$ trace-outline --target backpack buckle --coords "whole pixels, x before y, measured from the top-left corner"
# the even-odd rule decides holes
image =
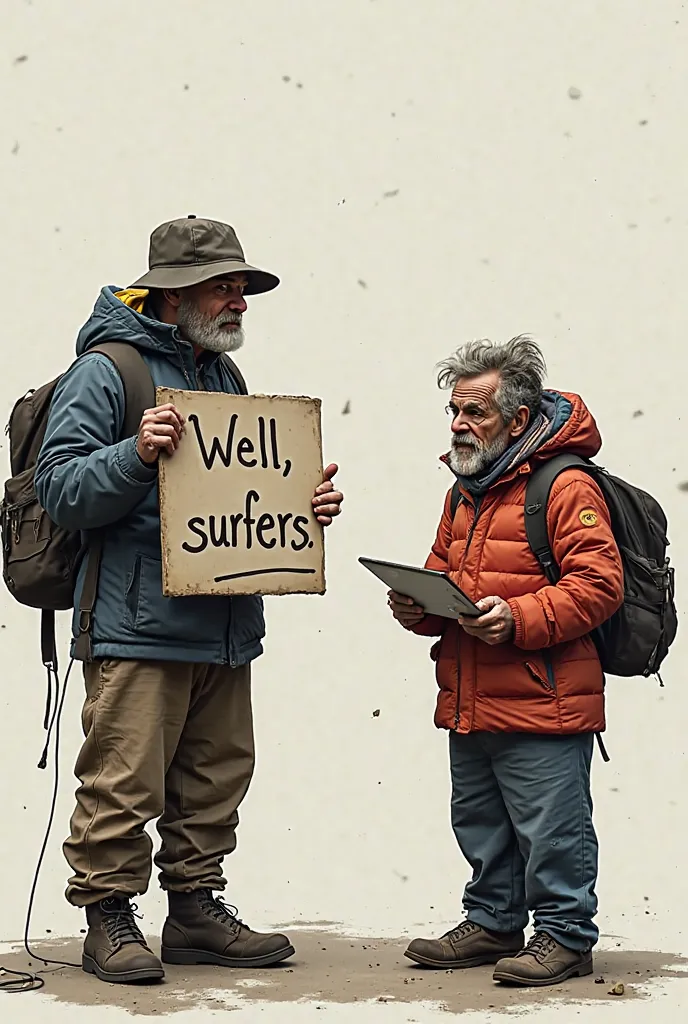
[[[91,624],[91,613],[87,611],[81,611],[79,618],[79,634],[75,642],[72,656],[85,662],[92,662],[92,648],[90,632]]]

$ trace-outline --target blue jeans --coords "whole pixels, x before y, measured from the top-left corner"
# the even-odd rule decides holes
[[[460,847],[474,874],[465,889],[463,905],[468,919],[495,932],[512,932],[526,927],[530,910],[536,929],[545,931],[567,948],[586,951],[596,944],[599,934],[593,919],[597,910],[596,885],[599,849],[592,819],[590,776],[593,740],[591,733],[568,736],[515,733],[450,733],[450,756],[452,785],[451,822]]]

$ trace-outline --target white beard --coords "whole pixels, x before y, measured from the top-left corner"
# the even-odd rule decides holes
[[[452,446],[448,456],[449,465],[454,472],[460,476],[472,477],[477,475],[486,469],[502,455],[509,445],[510,441],[509,432],[505,431],[489,444],[484,444],[470,434],[458,435],[453,435]],[[456,447],[459,443],[470,446],[471,451]]]
[[[189,341],[205,350],[217,353],[234,352],[243,346],[245,338],[243,327],[241,327],[241,314],[231,312],[221,313],[214,319],[202,314],[194,303],[183,299],[178,308],[178,326]],[[230,330],[223,327],[230,323],[240,325]]]

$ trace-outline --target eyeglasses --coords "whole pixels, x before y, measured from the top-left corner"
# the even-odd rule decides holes
[[[489,414],[485,411],[474,407],[459,409],[451,404],[445,406],[445,411],[452,422],[462,413],[469,421],[475,424],[479,424],[483,422]]]

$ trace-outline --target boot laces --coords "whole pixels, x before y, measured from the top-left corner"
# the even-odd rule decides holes
[[[480,927],[470,920],[466,920],[462,922],[455,928],[448,932],[445,937],[449,939],[452,942],[459,941],[467,936],[473,934]]]
[[[532,955],[539,963],[546,958],[557,946],[555,940],[545,932],[536,932],[519,955]]]
[[[222,924],[228,925],[237,931],[242,928],[248,928],[245,924],[238,916],[238,908],[228,904],[219,896],[213,897],[210,892],[204,891],[199,900],[200,909],[209,916]]]
[[[138,906],[126,900],[116,900],[106,899],[101,902],[101,907],[103,914],[103,923],[108,936],[114,945],[122,945],[130,943],[140,943],[145,945],[145,939],[136,923],[135,917],[141,920],[142,916],[136,913]]]

